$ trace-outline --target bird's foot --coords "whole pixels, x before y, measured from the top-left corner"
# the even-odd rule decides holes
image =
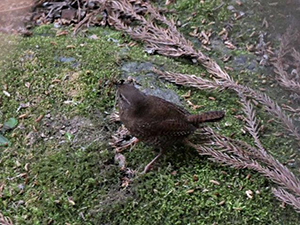
[[[122,145],[116,148],[116,152],[120,153],[121,152],[126,149],[130,147],[130,150],[132,150],[138,142],[139,141],[136,137],[132,137],[129,141],[124,141],[124,139]]]
[[[112,134],[112,138],[109,143],[115,150],[118,153],[122,152],[125,149],[129,147],[131,149],[135,146],[138,141],[138,139],[134,137],[131,137],[128,130],[123,126],[121,126],[113,136]]]
[[[156,161],[162,154],[162,152],[164,151],[160,150],[159,154],[150,162],[145,166],[144,171],[140,174],[145,174],[146,173],[150,170],[152,166]]]
[[[116,112],[111,113],[109,117],[109,121],[112,122],[119,122],[120,121],[120,117],[119,112],[115,111]]]

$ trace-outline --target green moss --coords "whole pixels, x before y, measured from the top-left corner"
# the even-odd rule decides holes
[[[5,215],[9,216],[18,224],[32,223],[37,224],[55,221],[59,223],[69,222],[73,224],[82,224],[84,215],[89,222],[91,218],[86,214],[98,204],[97,197],[108,193],[107,186],[102,189],[97,188],[105,183],[114,184],[118,181],[117,168],[114,164],[102,171],[103,164],[113,158],[112,152],[107,151],[107,142],[102,140],[106,137],[110,137],[108,133],[98,132],[98,143],[95,136],[94,144],[84,141],[77,142],[59,134],[64,130],[64,126],[78,126],[82,130],[89,125],[67,124],[76,115],[80,116],[89,115],[88,120],[96,124],[94,129],[100,126],[99,130],[103,129],[103,115],[95,112],[97,110],[111,109],[114,99],[114,93],[104,86],[111,78],[111,74],[117,71],[114,54],[118,48],[117,44],[107,41],[108,38],[121,36],[115,32],[100,30],[91,33],[103,38],[94,40],[83,37],[73,38],[69,36],[55,37],[57,31],[48,26],[42,26],[34,30],[34,35],[30,38],[23,38],[16,36],[2,34],[0,46],[3,51],[0,62],[1,86],[12,96],[8,97],[1,92],[2,103],[1,108],[1,122],[10,117],[18,118],[21,114],[28,114],[24,119],[20,119],[20,125],[9,138],[12,143],[12,147],[1,150],[1,183],[4,187],[0,202]],[[20,105],[29,103],[28,107],[17,110]],[[41,115],[46,117],[39,122],[35,120]],[[51,115],[52,120],[48,119],[47,115]],[[78,139],[76,132],[73,139]],[[103,86],[98,85],[100,79]],[[79,131],[80,135],[86,134]],[[103,95],[99,94],[103,91]]]
[[[201,21],[206,20],[207,23],[212,22],[219,23],[225,21],[229,19],[230,14],[226,8],[227,4],[224,4],[224,2],[219,0],[209,1],[203,1],[203,3],[198,2],[200,1],[194,0],[190,0],[192,1],[176,1],[175,5],[171,4],[170,7],[175,7],[176,11],[181,13],[179,14],[184,17],[179,18],[184,20],[188,18],[191,25],[192,26],[199,26],[201,25]],[[192,12],[193,16],[190,15],[192,14],[185,14],[182,12]]]
[[[103,28],[91,29],[83,36],[55,36],[58,30],[49,25],[36,28],[31,38],[0,34],[0,47],[4,54],[0,56],[1,89],[10,93],[12,97],[6,97],[1,90],[1,122],[11,117],[17,118],[23,114],[28,114],[24,119],[20,119],[19,127],[11,132],[9,138],[12,143],[12,147],[0,149],[0,166],[1,170],[0,183],[3,187],[0,199],[0,206],[4,215],[9,217],[17,224],[44,224],[49,223],[66,224],[214,224],[298,224],[299,216],[289,207],[282,209],[269,190],[271,184],[258,174],[245,170],[240,171],[219,166],[211,162],[205,157],[199,157],[194,150],[181,147],[169,152],[156,164],[154,171],[142,176],[138,174],[126,189],[121,187],[121,173],[114,163],[114,154],[107,144],[111,134],[116,129],[115,125],[109,124],[107,116],[114,106],[115,91],[111,84],[111,79],[121,77],[120,65],[125,62],[150,62],[159,67],[169,70],[198,75],[203,73],[204,69],[185,60],[173,59],[155,55],[149,56],[139,46],[129,47],[125,45],[129,40],[118,32]],[[227,118],[219,124],[220,133],[229,136],[235,134],[235,138],[251,142],[251,137],[240,133],[244,123],[233,117],[240,114],[238,99],[232,92],[198,91],[192,89],[191,102],[204,107],[190,112],[218,109],[225,109]],[[140,170],[156,155],[151,147],[139,144],[132,152],[124,152],[129,168]],[[178,0],[175,6],[178,10],[189,10],[195,6],[207,12],[219,5],[221,1],[205,1],[204,5],[197,6],[195,1],[191,1],[186,5]],[[190,89],[164,83],[166,87],[174,90],[181,96]],[[274,137],[264,136],[262,140],[267,149],[272,149]],[[280,143],[282,151],[289,149],[291,145],[283,138],[276,138],[276,143]],[[222,21],[227,15],[223,6],[218,12]],[[29,107],[17,110],[21,103],[30,103]],[[253,191],[253,199],[248,198],[246,194],[247,189]],[[97,40],[87,38],[93,34],[98,36]],[[41,115],[45,116],[39,123],[35,120]],[[277,126],[269,125],[268,129],[274,130]],[[212,180],[219,181],[219,185],[213,183]],[[208,97],[215,97],[215,101]],[[127,75],[140,75],[136,73]],[[266,118],[262,113],[261,118]]]

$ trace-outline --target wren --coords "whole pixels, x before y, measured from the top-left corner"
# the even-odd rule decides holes
[[[131,84],[119,84],[118,87],[119,109],[120,119],[131,134],[143,142],[154,146],[160,149],[159,153],[145,168],[143,173],[147,173],[153,164],[162,154],[165,149],[177,143],[182,142],[185,138],[194,133],[201,123],[218,121],[222,119],[225,115],[224,111],[213,111],[205,112],[201,114],[193,115],[183,108],[156,96],[147,95],[140,91]]]

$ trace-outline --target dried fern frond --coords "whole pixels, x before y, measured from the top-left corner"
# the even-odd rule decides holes
[[[295,196],[291,194],[287,191],[282,188],[272,188],[272,193],[281,201],[285,203],[294,207],[297,212],[300,213],[300,197],[295,197]]]

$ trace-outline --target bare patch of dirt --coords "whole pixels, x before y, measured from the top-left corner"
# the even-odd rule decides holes
[[[33,5],[34,7],[34,1],[32,0],[2,0],[0,3],[0,31],[4,31],[9,32],[15,28],[19,29],[17,28],[23,27],[25,18],[28,17],[27,20],[28,22],[30,19],[30,13],[32,10]]]
[[[41,128],[37,131],[30,132],[27,136],[27,145],[32,145],[38,142],[43,141],[55,141],[59,145],[70,142],[73,147],[77,147],[86,148],[93,143],[99,141],[104,140],[108,134],[104,130],[103,123],[97,123],[91,119],[80,116],[76,116],[72,118],[68,118],[63,115],[54,115],[49,113],[45,115],[41,122],[42,124]]]

